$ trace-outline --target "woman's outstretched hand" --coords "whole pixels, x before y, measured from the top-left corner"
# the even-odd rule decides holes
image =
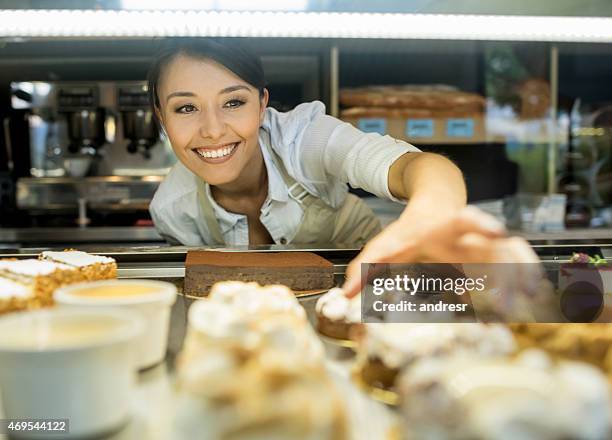
[[[525,240],[518,238],[505,238],[505,227],[493,217],[476,208],[468,206],[444,218],[432,219],[422,215],[407,216],[403,215],[372,239],[349,265],[347,269],[347,280],[343,287],[347,296],[352,298],[361,291],[361,272],[360,267],[362,263],[409,263],[432,262],[461,264],[462,263],[527,262],[531,263],[539,261]]]

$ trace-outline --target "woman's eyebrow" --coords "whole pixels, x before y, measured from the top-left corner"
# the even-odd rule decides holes
[[[167,95],[166,101],[169,101],[171,98],[176,97],[193,97],[196,95],[192,92],[186,91],[176,91]]]
[[[225,88],[220,91],[219,94],[224,94],[233,92],[239,90],[246,90],[250,92],[250,90],[247,86],[241,85],[234,85]]]
[[[186,91],[175,91],[167,95],[166,100],[167,101],[174,97],[193,97],[197,96],[192,92]],[[224,88],[218,94],[224,94],[231,93],[238,90],[242,90],[251,91],[247,86],[243,85],[235,85]]]

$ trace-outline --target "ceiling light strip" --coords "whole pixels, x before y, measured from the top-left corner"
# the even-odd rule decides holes
[[[459,15],[347,13],[200,11],[141,11],[125,10],[121,11],[97,10],[0,10],[0,37],[83,37],[87,38],[114,37],[179,37],[196,36],[265,37],[427,39],[578,42],[612,42],[612,18]]]

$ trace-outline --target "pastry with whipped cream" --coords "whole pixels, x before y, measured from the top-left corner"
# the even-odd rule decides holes
[[[317,319],[317,330],[320,334],[334,339],[345,340],[350,340],[355,328],[361,327],[361,297],[358,295],[351,299],[347,298],[341,288],[333,288],[317,300],[315,308]]]
[[[54,290],[61,286],[76,282],[83,281],[83,279],[73,267],[64,264],[34,259],[13,260],[7,259],[5,260],[0,260],[0,277],[13,282],[31,292],[41,305],[50,305],[54,302],[52,297]]]
[[[23,310],[30,308],[35,308],[38,304],[31,285],[22,284],[6,278],[0,277],[0,314],[16,311]]]
[[[368,385],[384,389],[393,389],[398,374],[419,360],[430,358],[445,358],[464,353],[475,358],[485,358],[510,355],[516,348],[514,339],[507,327],[497,324],[463,323],[459,324],[421,323],[416,324],[398,323],[381,323],[379,324],[365,324],[365,331],[359,336],[357,349],[361,378]]]
[[[178,393],[175,423],[183,438],[211,439],[274,440],[294,439],[299,440],[343,440],[348,438],[345,409],[322,365],[304,364],[298,361],[295,356],[281,351],[267,349],[254,352],[248,357],[238,349],[212,347],[204,353],[179,366],[177,370],[177,385]]]
[[[84,252],[72,250],[61,252],[46,251],[39,255],[39,259],[0,259],[0,312],[7,311],[21,310],[43,306],[53,305],[53,292],[59,287],[78,282],[116,278],[117,274],[117,267],[114,259],[90,254]]]
[[[604,369],[607,373],[612,375],[612,325],[601,323],[553,323],[512,324],[511,328],[523,346],[534,346],[542,349],[554,355],[570,359],[588,362]]]
[[[176,423],[184,438],[262,440],[300,439],[343,440],[348,437],[344,407],[327,375],[323,360],[323,346],[308,322],[305,312],[289,288],[277,285],[261,286],[257,283],[225,282],[214,285],[209,296],[193,303],[188,314],[188,329],[184,347],[177,361],[177,385],[178,391]]]
[[[207,300],[217,303],[226,304],[248,314],[255,313],[289,313],[301,318],[306,319],[305,311],[296,298],[294,294],[287,286],[281,285],[272,285],[262,286],[255,282],[226,281],[214,284],[207,299]]]
[[[115,259],[109,257],[91,254],[81,251],[71,249],[63,251],[43,251],[39,257],[42,261],[48,261],[67,265],[74,268],[78,271],[85,281],[93,281],[117,278],[117,265]]]
[[[399,380],[405,438],[464,440],[547,439],[598,439],[611,438],[611,419],[612,409],[610,388],[605,376],[593,366],[584,363],[569,361],[553,362],[544,352],[537,350],[528,350],[515,359],[477,359],[466,355],[450,359],[430,358],[418,362],[404,373]]]
[[[216,284],[208,297],[194,302],[188,311],[188,328],[184,349],[179,361],[186,362],[200,352],[205,352],[212,347],[222,347],[241,350],[247,355],[267,348],[293,354],[304,362],[321,363],[323,358],[323,347],[306,318],[305,312],[290,289],[282,285],[262,286],[256,283],[225,282]]]

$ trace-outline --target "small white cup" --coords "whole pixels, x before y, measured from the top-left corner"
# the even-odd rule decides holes
[[[61,438],[101,435],[117,429],[128,422],[130,416],[132,393],[137,377],[133,348],[143,328],[143,320],[121,310],[113,309],[54,309],[16,314],[0,318],[0,383],[5,419],[68,419],[69,432],[60,434]],[[14,432],[14,436],[24,435],[30,438],[36,438],[36,433]]]
[[[55,302],[62,306],[97,307],[121,307],[140,314],[145,322],[145,330],[141,336],[137,349],[137,361],[139,369],[144,369],[160,363],[166,356],[171,309],[176,300],[177,291],[175,285],[166,282],[147,280],[104,280],[70,285],[57,290],[54,295]],[[86,290],[91,293],[92,289],[99,293],[94,295],[82,293]],[[144,290],[139,293],[129,293],[136,289]]]

